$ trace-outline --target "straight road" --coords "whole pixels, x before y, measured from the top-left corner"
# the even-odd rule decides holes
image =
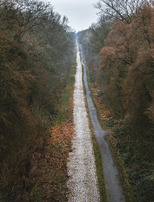
[[[114,202],[124,202],[125,200],[119,180],[119,176],[117,168],[113,160],[113,158],[108,144],[105,138],[105,137],[107,134],[107,132],[103,130],[97,116],[97,114],[95,106],[91,97],[91,94],[88,85],[87,78],[87,74],[86,67],[84,63],[83,53],[82,52],[82,48],[80,47],[81,62],[83,66],[84,76],[84,84],[86,91],[86,97],[88,105],[90,116],[91,122],[93,126],[94,132],[95,135],[100,148],[101,153],[102,155],[104,172],[104,176],[106,184],[107,191],[109,196],[109,201]]]
[[[99,202],[100,198],[98,189],[97,184],[97,179],[95,162],[92,143],[91,141],[91,137],[88,120],[85,104],[82,77],[82,68],[78,44],[77,45],[77,70],[75,79],[74,102],[74,109],[73,113],[74,117],[75,131],[76,134],[73,140],[72,152],[70,152],[69,157],[69,161],[67,165],[69,178],[68,185],[70,192],[68,197],[70,202]]]

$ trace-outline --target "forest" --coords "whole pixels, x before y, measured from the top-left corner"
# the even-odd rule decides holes
[[[128,185],[133,192],[134,193],[126,193],[128,201],[153,201],[154,196],[153,191],[154,187],[153,184],[154,146],[153,148],[154,134],[154,68],[153,64],[154,54],[154,34],[153,29],[154,23],[153,6],[151,1],[128,1],[102,0],[94,6],[98,9],[100,16],[97,23],[92,24],[90,28],[82,31],[78,33],[79,42],[81,43],[87,65],[89,70],[90,82],[90,86],[97,86],[98,91],[97,96],[101,101],[103,108],[109,111],[109,117],[106,123],[114,133],[110,141],[111,145],[115,147],[116,152],[119,156],[120,161],[125,171],[125,176],[128,175]]]
[[[43,159],[46,151],[47,139],[50,135],[49,130],[57,113],[59,105],[58,104],[66,84],[72,63],[74,48],[74,35],[68,25],[68,21],[66,17],[62,17],[54,11],[51,5],[42,1],[32,0],[17,0],[13,1],[5,0],[0,2],[0,201],[25,201],[27,197],[25,193],[30,193],[36,182],[40,159]]]
[[[75,34],[68,25],[68,19],[55,12],[51,4],[40,0],[0,0],[0,7],[0,201],[67,201],[67,160],[68,154],[71,150],[71,141],[74,130],[72,111],[72,98],[69,97],[74,88],[74,77],[76,69],[75,52]],[[89,83],[95,101],[99,100],[98,114],[103,113],[103,125],[112,133],[107,137],[120,172],[120,178],[127,201],[152,202],[154,198],[154,148],[153,144],[154,140],[154,42],[154,6],[153,1],[147,0],[100,0],[95,6],[98,11],[99,18],[97,22],[92,24],[90,28],[77,33],[78,40],[82,47],[89,75]],[[54,124],[57,119],[60,124]]]

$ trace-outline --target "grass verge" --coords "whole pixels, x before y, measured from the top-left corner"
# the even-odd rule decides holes
[[[102,156],[95,136],[94,133],[90,118],[88,104],[87,105],[86,95],[86,91],[84,86],[84,91],[86,107],[88,115],[89,125],[91,131],[91,135],[93,147],[94,154],[95,158],[96,172],[98,180],[98,185],[100,196],[100,201],[103,202],[107,202],[109,201],[108,198],[105,184],[104,175],[102,160]],[[89,85],[89,75],[87,72],[87,77],[88,83]],[[84,80],[82,77],[83,82],[84,84]],[[83,67],[82,65],[82,69],[83,71]]]
[[[108,198],[105,185],[104,177],[104,173],[103,169],[102,160],[101,152],[100,152],[98,144],[96,139],[93,133],[92,135],[93,148],[95,157],[96,170],[98,179],[98,184],[100,195],[100,201],[103,202],[107,202],[109,201]]]
[[[67,201],[68,192],[67,183],[68,179],[67,170],[67,162],[69,153],[71,149],[71,141],[74,134],[73,111],[73,95],[75,78],[76,70],[76,60],[75,62],[76,55],[76,51],[74,54],[73,64],[69,75],[67,84],[61,99],[61,103],[59,107],[59,111],[55,120],[52,127],[49,132],[49,137],[45,145],[46,149],[44,154],[44,158],[40,157],[40,160],[36,162],[34,160],[33,165],[33,172],[32,177],[37,178],[37,182],[33,188],[31,194],[30,201],[34,202],[49,201]],[[36,158],[39,159],[39,157]]]
[[[76,64],[73,64],[72,66],[68,80],[68,82],[63,95],[62,97],[61,104],[57,117],[55,123],[57,123],[55,124],[60,123],[64,121],[67,121],[69,119],[70,115],[72,100],[73,93],[74,87],[75,78],[76,68]]]
[[[116,140],[113,134],[109,133],[106,137],[107,140],[110,146],[111,151],[116,165],[117,165],[119,172],[120,181],[122,185],[122,186],[126,201],[133,201],[133,202],[137,201],[135,195],[134,191],[133,193],[134,188],[129,178],[129,172],[128,174],[129,169],[127,168],[121,155],[118,149],[116,143],[117,145]],[[93,98],[98,114],[99,119],[103,129],[113,132],[117,130],[121,121],[122,120],[117,120],[114,118],[112,113],[104,107],[101,101],[101,98],[97,95],[99,95],[99,91],[97,85],[93,83],[91,83],[89,84]]]
[[[104,107],[99,96],[99,91],[97,85],[94,83],[90,82],[89,73],[87,65],[86,64],[88,85],[91,92],[91,96],[95,105],[97,111],[98,117],[99,120],[102,126],[102,128],[108,131],[114,131],[116,130],[118,125],[121,120],[115,120],[112,113]],[[120,176],[120,180],[123,187],[124,194],[126,198],[126,200],[135,202],[136,200],[133,190],[133,187],[129,179],[128,173],[127,170],[128,169],[125,165],[123,160],[118,150],[117,151],[116,142],[114,137],[112,133],[108,134],[106,138],[110,146],[111,151],[115,162],[118,168]],[[106,191],[104,178],[103,171],[101,153],[100,153],[98,144],[93,132],[92,133],[92,137],[94,152],[95,156],[96,170],[97,168],[98,184],[100,193],[101,201],[108,201],[107,193]],[[93,130],[91,123],[90,124],[91,130]],[[88,108],[87,106],[87,110],[88,112]]]

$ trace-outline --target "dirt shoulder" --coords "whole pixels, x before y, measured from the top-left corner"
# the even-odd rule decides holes
[[[75,77],[76,69],[75,63],[72,67],[68,81],[65,90],[61,99],[61,103],[57,117],[53,125],[49,131],[49,136],[46,141],[44,146],[47,147],[45,151],[44,156],[36,157],[36,153],[34,158],[32,167],[33,167],[31,174],[31,179],[36,182],[31,192],[31,201],[35,201],[39,202],[46,201],[67,201],[68,190],[67,185],[68,177],[67,170],[67,166],[68,156],[72,146],[72,138],[74,135],[73,111],[73,94]]]

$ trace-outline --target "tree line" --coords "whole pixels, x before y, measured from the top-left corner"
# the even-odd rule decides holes
[[[153,29],[153,10],[152,1],[110,0],[108,1],[102,0],[95,5],[99,10],[100,17],[97,23],[94,24],[87,30],[82,31],[78,33],[79,40],[82,45],[84,53],[90,72],[90,81],[98,83],[99,89],[98,97],[101,97],[102,104],[111,111],[113,117],[119,120],[118,130],[116,130],[114,135],[117,141],[117,148],[121,155],[125,163],[125,165],[129,170],[129,178],[135,190],[135,196],[137,201],[151,201],[153,197],[152,191],[153,189],[153,161],[154,151],[153,147],[154,121],[154,80],[153,57],[153,40],[154,36]]]
[[[46,140],[49,134],[49,129],[53,121],[58,109],[58,104],[63,90],[66,84],[70,68],[72,64],[72,60],[74,49],[74,35],[68,26],[68,21],[66,17],[62,17],[54,11],[51,4],[35,0],[4,0],[0,2],[0,200],[5,201],[21,201],[21,197],[24,192],[29,192],[32,185],[28,182],[32,168],[31,163],[35,157],[36,159],[43,158],[45,150]],[[39,158],[35,156],[35,153],[39,154]]]

